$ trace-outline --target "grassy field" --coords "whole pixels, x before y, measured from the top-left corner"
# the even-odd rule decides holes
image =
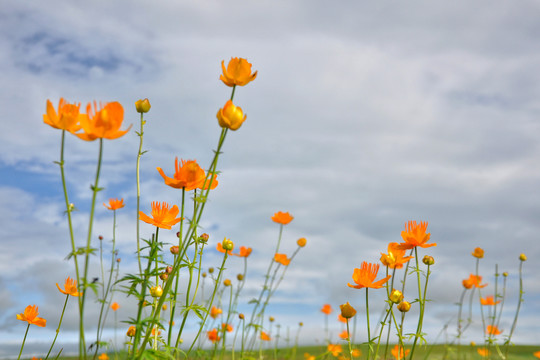
[[[269,350],[262,351],[263,359],[272,360],[305,360],[304,354],[308,353],[317,357],[317,360],[322,359],[338,359],[330,354],[324,355],[325,349],[320,346],[307,346],[298,348],[294,357],[293,349],[287,348],[277,349],[277,351]],[[439,360],[446,359],[451,360],[457,358],[457,346],[448,347],[444,345],[431,345],[424,347],[418,347],[415,353],[414,359],[420,359]],[[510,348],[508,356],[508,360],[519,359],[536,359],[532,353],[540,350],[540,345],[517,345]],[[477,347],[466,346],[462,346],[461,353],[461,359],[475,360],[484,358],[477,353]],[[206,351],[195,355],[189,359],[211,359],[212,352]],[[231,360],[236,359],[240,360],[240,354],[236,353],[234,359],[229,352],[222,358],[219,353],[217,356],[220,360]],[[116,355],[110,354],[110,360],[121,359],[126,357],[122,355]],[[365,347],[360,346],[363,355],[356,359],[365,359],[367,352]],[[73,357],[60,357],[59,360],[77,360],[77,356]],[[379,351],[380,356],[379,360],[384,359],[384,348]],[[494,352],[491,359],[503,359]],[[260,359],[258,352],[249,359]],[[395,359],[391,356],[389,350],[387,359]],[[347,346],[343,346],[344,351]]]

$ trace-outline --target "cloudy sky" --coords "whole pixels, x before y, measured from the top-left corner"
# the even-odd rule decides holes
[[[231,89],[220,83],[221,61],[236,57],[247,58],[258,72],[257,80],[236,91],[235,101],[248,116],[241,129],[228,135],[220,162],[220,185],[212,195],[202,225],[211,236],[210,247],[227,236],[238,245],[253,247],[242,309],[250,311],[247,301],[258,293],[280,229],[269,218],[277,211],[288,211],[296,218],[285,228],[282,249],[291,254],[297,238],[306,237],[309,244],[297,255],[268,311],[284,329],[294,331],[301,320],[305,325],[300,338],[303,343],[320,343],[324,338],[321,306],[327,302],[335,308],[347,301],[362,310],[365,291],[347,288],[353,271],[362,261],[377,262],[389,242],[401,240],[400,233],[407,220],[427,221],[434,247],[419,253],[435,256],[425,330],[432,342],[449,320],[449,336],[455,333],[456,304],[462,291],[461,281],[474,271],[475,259],[469,254],[478,245],[487,251],[479,270],[493,292],[495,266],[510,273],[501,327],[508,333],[517,303],[519,254],[526,253],[529,259],[524,265],[525,298],[514,338],[516,343],[538,343],[537,315],[540,304],[539,187],[540,45],[540,4],[522,0],[519,5],[503,1],[449,2],[415,1],[404,4],[350,1],[216,1],[192,2],[96,1],[87,4],[54,0],[45,2],[13,1],[0,8],[0,59],[3,89],[0,104],[5,126],[0,134],[0,356],[16,355],[26,327],[14,318],[29,304],[37,304],[50,325],[45,329],[31,328],[27,352],[45,352],[56,328],[63,301],[54,284],[74,275],[73,264],[64,259],[70,248],[58,167],[60,132],[42,123],[47,98],[56,105],[61,96],[73,102],[118,101],[125,106],[125,126],[139,123],[133,101],[147,97],[152,104],[145,129],[145,154],[142,160],[142,210],[149,212],[151,200],[178,203],[178,192],[165,186],[155,167],[172,174],[174,158],[195,159],[205,168],[210,162],[220,131],[215,115],[229,97]],[[133,130],[121,139],[106,142],[99,205],[111,197],[123,197],[127,206],[119,212],[117,234],[123,272],[135,270],[135,164],[139,139]],[[98,146],[71,136],[67,138],[66,168],[70,195],[78,210],[74,219],[80,244],[84,241]],[[75,301],[69,305],[60,341],[68,350],[76,337]],[[94,233],[111,238],[111,213],[98,206]],[[130,316],[134,307],[117,292],[119,322]],[[480,321],[477,317],[465,340],[482,340]],[[204,267],[219,265],[220,256],[210,248]],[[228,271],[233,278],[243,263],[232,258]],[[333,312],[331,323],[334,340],[340,329]],[[141,225],[142,236],[150,236],[153,227]],[[364,328],[364,311],[359,311],[358,328]],[[374,308],[383,299],[372,290]],[[163,241],[172,241],[173,232],[163,235]],[[119,323],[121,338],[126,329]]]

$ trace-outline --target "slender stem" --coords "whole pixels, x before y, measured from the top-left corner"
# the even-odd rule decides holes
[[[520,261],[519,272],[519,297],[515,315],[511,328],[510,332],[506,341],[505,342],[505,358],[507,358],[507,356],[509,349],[510,342],[517,323],[519,312],[520,312],[521,304],[524,300],[523,299],[524,290],[523,292],[523,284],[522,273],[523,261]]]
[[[366,287],[366,312],[367,324],[368,344],[368,353],[367,360],[369,360],[371,356],[372,350],[371,338],[370,331],[369,309],[369,304],[368,289],[370,289]]]
[[[30,323],[29,322],[23,339],[23,340],[19,354],[17,360],[20,360],[21,355],[25,344],[25,342],[28,332],[30,325]]]
[[[67,294],[59,322],[58,326],[56,330],[56,333],[50,348],[46,356],[45,360],[47,360],[53,348],[59,333],[62,322],[66,307],[69,298],[69,294]]]
[[[347,338],[349,353],[350,359],[352,360],[353,354],[352,356],[353,352],[352,347],[350,334],[349,327],[349,318],[346,319],[347,333]]]
[[[422,330],[423,320],[425,308],[425,303],[427,291],[428,282],[430,273],[430,265],[428,265],[425,284],[424,285],[424,291],[422,295],[422,290],[420,276],[420,272],[417,252],[417,248],[415,246],[415,255],[417,276],[418,284],[419,296],[419,300],[420,310],[418,323],[414,341],[411,350],[409,359],[412,360],[418,339],[418,338],[422,336]]]
[[[142,273],[142,269],[140,253],[140,192],[141,194],[140,187],[140,162],[141,156],[145,153],[142,151],[143,141],[143,133],[144,135],[143,129],[145,122],[143,119],[143,114],[141,111],[140,122],[140,131],[138,135],[140,139],[138,152],[136,166],[136,172],[137,194],[137,202],[136,207],[137,205],[136,213],[137,219],[136,232],[137,254],[138,263],[139,269],[139,273],[143,274]]]

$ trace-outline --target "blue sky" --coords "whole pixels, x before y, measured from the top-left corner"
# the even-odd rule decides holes
[[[509,298],[502,328],[509,329],[516,298],[518,255],[524,251],[530,259],[524,265],[525,299],[514,341],[533,344],[540,334],[534,317],[540,304],[538,220],[540,216],[538,122],[540,107],[538,24],[540,5],[528,0],[518,6],[502,1],[452,2],[413,1],[405,5],[345,1],[338,4],[329,1],[189,2],[98,1],[86,4],[50,1],[46,3],[22,1],[4,5],[0,11],[0,60],[4,89],[0,102],[6,125],[0,135],[0,244],[0,319],[1,357],[17,352],[25,328],[14,318],[26,305],[36,303],[52,325],[45,330],[33,329],[30,336],[48,343],[59,315],[58,292],[54,284],[73,274],[72,264],[63,260],[69,250],[57,165],[61,133],[41,123],[46,101],[118,101],[124,105],[126,127],[139,121],[133,102],[147,96],[152,103],[145,134],[146,153],[142,163],[143,211],[154,200],[176,202],[177,192],[165,186],[155,167],[172,170],[175,157],[198,160],[203,167],[209,164],[220,130],[214,115],[231,94],[219,80],[222,59],[246,57],[259,72],[257,80],[236,92],[235,103],[243,108],[248,119],[240,130],[228,136],[221,164],[220,186],[211,198],[203,225],[210,232],[213,245],[225,236],[241,245],[254,247],[246,298],[256,293],[279,230],[269,219],[275,211],[288,211],[296,217],[285,231],[284,249],[292,253],[297,237],[307,237],[308,245],[294,261],[270,310],[283,327],[306,323],[301,339],[305,343],[323,340],[321,306],[327,302],[335,307],[347,301],[361,308],[363,293],[347,287],[354,269],[363,261],[376,262],[390,241],[399,241],[405,221],[426,220],[436,247],[428,250],[436,258],[425,330],[431,340],[455,314],[462,281],[475,269],[470,252],[478,245],[487,251],[480,270],[491,284],[495,264],[509,273]],[[133,270],[135,198],[134,171],[138,140],[133,131],[119,140],[106,141],[102,183],[106,188],[97,203],[123,196],[128,207],[119,216],[119,245],[124,271]],[[70,191],[79,211],[76,220],[84,237],[97,145],[69,137],[66,159]],[[98,206],[95,233],[111,233],[110,213]],[[74,316],[65,320],[63,340],[67,350],[77,324]],[[467,339],[479,340],[481,330],[477,321]],[[217,265],[218,255],[209,250],[207,266]],[[132,307],[127,299],[118,316],[128,316]],[[43,347],[29,339],[29,351],[39,351]],[[152,228],[142,226],[143,235],[150,235]],[[340,330],[337,321],[333,326],[334,337]],[[231,276],[239,265],[231,263]]]

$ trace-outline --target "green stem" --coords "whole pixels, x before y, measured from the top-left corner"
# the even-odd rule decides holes
[[[26,338],[29,330],[30,324],[29,322],[23,339],[23,340],[19,354],[17,360],[20,360],[21,355],[24,347]]]
[[[60,319],[58,326],[56,330],[56,333],[50,348],[46,356],[45,360],[47,360],[53,348],[59,333],[61,325],[65,311],[66,307],[69,297],[69,295],[66,295],[65,303],[64,304]]]
[[[140,186],[140,162],[141,156],[145,153],[142,151],[143,141],[143,127],[145,123],[143,119],[143,113],[141,113],[140,120],[140,131],[138,135],[140,139],[138,152],[136,166],[136,172],[137,194],[137,206],[136,213],[137,219],[136,232],[137,254],[138,263],[139,269],[139,273],[143,274],[142,273],[142,269],[140,253],[140,199],[141,195]]]
[[[415,254],[417,277],[418,283],[419,299],[419,303],[420,307],[419,312],[419,318],[416,332],[414,341],[411,350],[409,359],[412,360],[418,339],[423,334],[421,334],[423,322],[424,313],[425,309],[425,302],[427,291],[428,282],[430,273],[430,265],[428,265],[426,277],[426,281],[424,285],[424,291],[422,295],[422,292],[419,263],[418,260],[417,248],[415,246]]]
[[[516,309],[516,313],[514,318],[508,338],[505,342],[505,358],[509,358],[507,356],[509,349],[510,342],[513,334],[516,327],[517,322],[519,313],[521,306],[522,301],[523,303],[523,282],[522,273],[523,261],[520,260],[519,273],[519,295],[518,304]]]
[[[372,350],[371,338],[370,331],[369,309],[369,304],[368,289],[370,289],[366,287],[366,312],[367,324],[368,344],[368,353],[367,360],[369,360],[371,356]]]

